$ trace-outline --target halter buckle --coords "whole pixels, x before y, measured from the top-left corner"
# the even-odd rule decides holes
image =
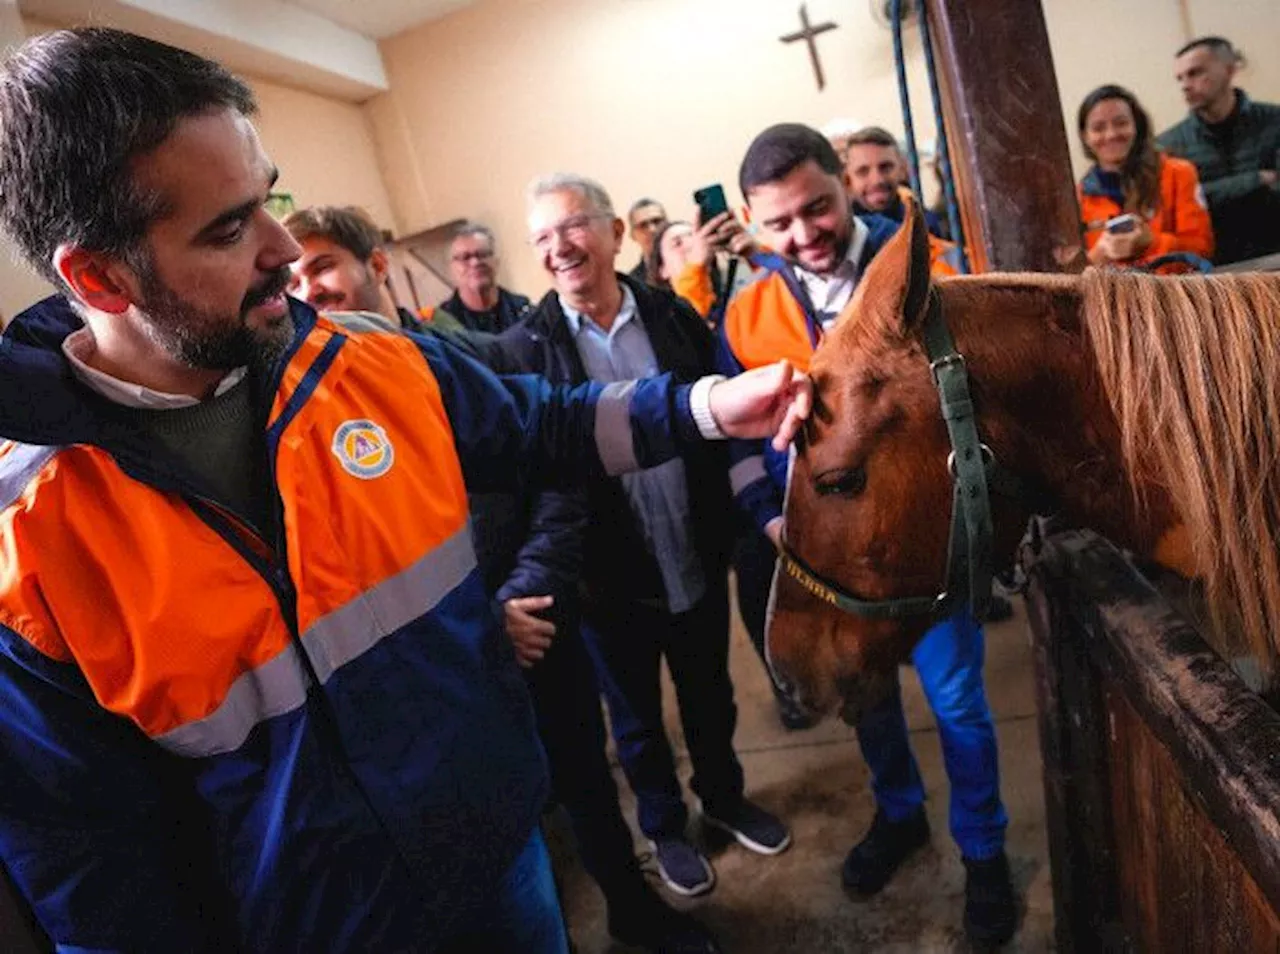
[[[979,444],[980,453],[983,459],[984,469],[989,472],[994,461],[994,454],[990,447],[984,443]],[[956,453],[954,449],[948,453],[946,465],[947,469],[953,480],[957,478],[957,474],[955,465],[956,459]]]
[[[958,352],[952,351],[952,352],[930,362],[930,368],[935,384],[937,384],[939,373],[942,369],[954,365],[958,365],[967,370],[967,366],[964,356]]]

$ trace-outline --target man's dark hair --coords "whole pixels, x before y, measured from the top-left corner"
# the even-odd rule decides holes
[[[1242,61],[1243,57],[1230,41],[1220,36],[1205,36],[1194,39],[1186,44],[1176,52],[1175,57],[1179,57],[1197,48],[1204,47],[1219,59],[1225,62],[1234,64]]]
[[[856,145],[874,145],[899,149],[899,145],[895,137],[889,132],[881,127],[870,126],[862,128],[848,136],[846,140],[846,148]]]
[[[1091,91],[1082,102],[1077,115],[1077,125],[1083,152],[1096,163],[1097,157],[1086,141],[1086,132],[1090,115],[1099,104],[1112,99],[1127,104],[1133,118],[1135,131],[1134,139],[1122,164],[1120,175],[1124,211],[1142,214],[1159,204],[1160,186],[1159,158],[1149,116],[1134,94],[1125,88],[1114,84],[1108,84]]]
[[[367,262],[374,251],[384,245],[382,232],[364,210],[354,206],[319,206],[306,208],[293,212],[284,219],[282,224],[295,240],[301,242],[316,236],[329,240],[348,251],[361,263]]]
[[[818,131],[801,124],[787,123],[770,127],[758,135],[748,148],[740,167],[739,184],[743,196],[748,198],[749,191],[763,184],[779,181],[804,162],[812,160],[827,174],[839,175],[844,167],[832,144]]]
[[[148,226],[163,210],[163,197],[140,190],[131,171],[134,161],[158,148],[184,118],[227,107],[249,116],[257,110],[251,89],[218,64],[191,53],[129,33],[100,28],[55,31],[26,41],[0,69],[0,223],[38,272],[57,286],[63,284],[52,263],[53,252],[63,243],[118,256],[135,264],[146,262],[140,244]]]
[[[647,206],[656,206],[663,208],[662,203],[655,199],[647,197],[643,197],[633,202],[629,208],[627,216],[627,221],[630,226],[636,212]]]

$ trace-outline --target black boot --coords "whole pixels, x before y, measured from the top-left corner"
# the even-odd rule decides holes
[[[987,622],[1001,622],[1012,618],[1014,611],[1011,601],[1006,597],[998,593],[993,593],[986,618]]]
[[[1018,912],[1007,856],[1002,852],[993,859],[980,861],[963,859],[966,871],[964,926],[967,937],[975,946],[992,947],[1004,944],[1011,939],[1016,931]]]
[[[874,895],[881,890],[904,861],[915,851],[928,843],[930,832],[924,809],[920,808],[916,813],[898,822],[890,822],[878,809],[868,834],[848,853],[842,868],[842,882],[846,888],[864,896]]]
[[[817,716],[807,711],[785,694],[775,689],[775,696],[780,720],[785,729],[789,731],[800,731],[813,727],[817,722]]]
[[[692,917],[667,905],[645,882],[641,887],[630,890],[624,895],[608,897],[608,925],[610,933],[616,940],[624,944],[643,948],[655,954],[721,954],[721,949],[710,932]]]

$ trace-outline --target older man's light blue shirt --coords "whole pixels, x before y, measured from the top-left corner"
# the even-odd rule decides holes
[[[620,477],[651,554],[655,557],[663,581],[668,611],[680,614],[694,607],[707,591],[704,571],[693,544],[687,483],[684,463],[677,458],[660,466]],[[608,332],[560,298],[560,304],[588,377],[601,382],[622,381],[654,376],[662,373],[642,321],[633,292],[623,284],[623,301],[618,315]]]

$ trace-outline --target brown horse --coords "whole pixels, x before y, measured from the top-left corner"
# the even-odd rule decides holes
[[[806,707],[825,712],[842,700],[848,721],[879,699],[930,619],[868,619],[847,613],[815,597],[814,577],[865,600],[928,596],[945,588],[952,497],[948,435],[922,340],[922,324],[934,298],[967,366],[980,438],[1003,468],[1048,501],[1066,523],[1094,528],[1124,547],[1205,583],[1211,603],[1238,617],[1263,668],[1271,672],[1280,633],[1280,276],[1164,277],[1096,270],[1080,276],[1002,275],[929,281],[925,223],[913,207],[899,233],[875,258],[849,308],[812,358],[816,410],[800,439],[788,492],[785,531],[788,547],[813,573],[804,583],[780,572],[769,636],[769,654],[777,679]],[[995,555],[1010,557],[1032,510],[1031,503],[991,496]]]

